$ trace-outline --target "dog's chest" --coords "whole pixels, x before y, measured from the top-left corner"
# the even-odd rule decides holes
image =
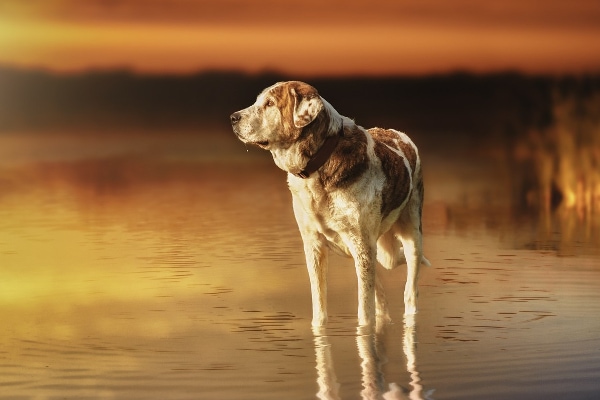
[[[358,226],[355,215],[366,212],[360,208],[358,199],[344,191],[329,192],[318,183],[311,183],[304,180],[295,182],[295,178],[291,178],[289,184],[295,203],[296,211],[301,216],[297,220],[300,230],[305,231],[317,232],[329,242],[330,248],[342,254],[352,255],[342,237]],[[373,201],[368,201],[362,206],[367,206]]]
[[[322,231],[330,228],[328,222],[332,221],[334,214],[332,207],[332,199],[330,194],[319,184],[312,184],[305,181],[295,182],[290,178],[289,187],[295,199],[302,209],[307,218],[306,223],[310,223],[320,231]]]

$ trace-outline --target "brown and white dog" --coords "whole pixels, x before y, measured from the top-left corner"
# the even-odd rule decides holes
[[[326,300],[327,253],[328,247],[353,257],[358,279],[358,320],[360,325],[369,325],[379,316],[389,319],[382,286],[376,274],[377,261],[388,270],[407,262],[407,279],[404,293],[405,315],[416,314],[417,284],[420,263],[430,264],[423,256],[421,222],[423,195],[423,185],[419,155],[416,147],[406,134],[394,130],[377,128],[366,130],[350,119],[341,115],[308,84],[296,81],[278,83],[261,92],[254,104],[230,115],[233,130],[241,141],[270,151],[277,166],[288,173],[288,184],[293,197],[293,210],[303,241],[312,294],[313,326],[322,326],[327,320]]]

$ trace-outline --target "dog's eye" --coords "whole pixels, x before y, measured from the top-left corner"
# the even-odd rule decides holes
[[[265,103],[265,107],[271,107],[275,105],[274,101],[273,100],[269,100]]]

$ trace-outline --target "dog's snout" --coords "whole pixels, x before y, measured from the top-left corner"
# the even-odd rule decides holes
[[[231,114],[230,119],[232,124],[237,124],[241,119],[241,114],[238,112],[234,112],[236,113]]]

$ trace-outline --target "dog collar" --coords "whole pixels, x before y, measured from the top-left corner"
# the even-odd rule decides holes
[[[329,158],[335,149],[344,131],[343,128],[343,122],[339,131],[336,135],[328,136],[325,140],[323,144],[311,158],[308,162],[303,170],[298,173],[294,173],[294,175],[300,178],[305,179],[322,167]]]

